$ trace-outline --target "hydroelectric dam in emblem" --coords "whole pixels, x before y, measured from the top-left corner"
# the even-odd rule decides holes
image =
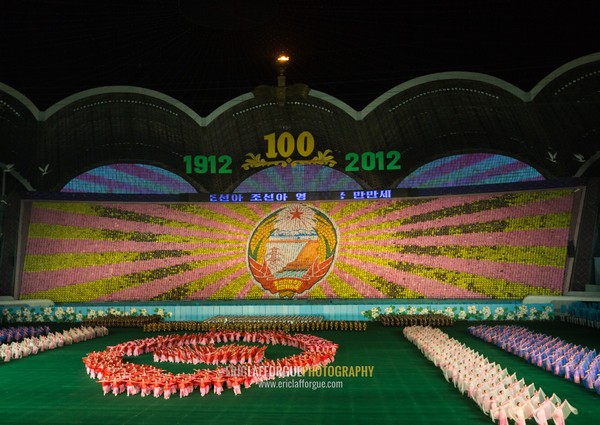
[[[248,267],[253,278],[263,289],[282,298],[291,298],[307,293],[330,272],[333,266],[338,245],[338,230],[329,216],[317,207],[300,204],[293,204],[276,210],[261,220],[250,235],[247,253]]]

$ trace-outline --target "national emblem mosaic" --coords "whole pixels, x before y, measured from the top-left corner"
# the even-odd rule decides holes
[[[332,268],[338,245],[338,232],[336,226],[327,214],[316,207],[300,204],[293,204],[279,209],[268,215],[260,221],[249,237],[247,253],[248,268],[255,282],[265,290],[282,298],[293,298],[308,291],[326,276]]]

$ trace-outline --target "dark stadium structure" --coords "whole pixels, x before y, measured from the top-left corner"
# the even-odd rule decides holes
[[[584,290],[586,284],[594,283],[593,263],[598,247],[593,247],[597,230],[599,148],[597,141],[600,109],[597,100],[600,83],[600,55],[593,54],[565,64],[526,92],[491,76],[462,72],[441,73],[420,77],[400,85],[374,99],[363,111],[355,111],[338,99],[304,85],[286,86],[278,99],[277,87],[261,86],[230,101],[205,118],[163,93],[132,87],[102,87],[75,94],[40,112],[27,98],[9,86],[2,86],[2,139],[20,141],[2,144],[5,229],[2,262],[3,292],[11,295],[15,272],[15,256],[19,198],[54,193],[66,196],[69,183],[98,167],[122,164],[145,164],[176,175],[185,183],[175,201],[200,201],[202,195],[235,193],[250,187],[269,188],[269,183],[283,175],[265,175],[265,165],[248,164],[250,156],[267,150],[267,138],[284,135],[289,135],[292,145],[303,132],[311,137],[312,150],[310,158],[288,153],[287,159],[311,160],[314,154],[327,152],[332,161],[276,167],[288,173],[303,173],[299,181],[279,185],[278,192],[305,190],[369,190],[398,189],[404,196],[434,194],[436,190],[421,183],[410,183],[409,177],[422,167],[444,158],[463,155],[489,155],[472,161],[484,176],[478,181],[438,182],[437,194],[450,193],[448,186],[454,186],[454,193],[492,190],[489,186],[515,184],[519,187],[581,186],[585,188],[580,222],[576,227],[579,233],[570,235],[569,249],[577,264],[571,280],[571,290]],[[363,152],[398,152],[400,169],[374,169],[377,164],[364,164]],[[343,186],[326,187],[332,172],[345,176]],[[488,159],[493,156],[513,159],[515,165]],[[74,192],[103,192],[108,189],[83,188]],[[514,175],[510,172],[526,166],[529,174]],[[466,165],[454,165],[458,169],[466,167],[463,173],[475,172]],[[203,158],[204,164],[192,164],[192,158]],[[193,172],[198,165],[205,166],[202,173]],[[249,186],[248,182],[258,178],[260,182]],[[214,158],[211,172],[207,159]],[[164,189],[169,195],[178,189]]]
[[[486,423],[495,418],[491,404],[464,402],[466,387],[445,369],[442,374],[425,359],[446,366],[430,352],[419,325],[442,331],[499,365],[536,384],[572,403],[560,405],[572,424],[593,420],[598,415],[600,300],[600,52],[596,45],[597,7],[588,2],[567,9],[535,0],[530,9],[513,1],[463,2],[445,11],[437,1],[334,5],[319,1],[98,2],[85,6],[69,1],[15,2],[1,19],[0,46],[6,60],[0,72],[0,366],[10,388],[0,394],[8,423],[31,423],[51,411],[44,423],[128,423],[139,409],[137,397],[98,398],[110,393],[180,399],[149,407],[139,418],[143,423],[187,423],[203,413],[221,423],[394,423],[403,415],[407,423]],[[274,367],[304,361],[304,371],[330,371],[344,384],[328,398],[294,388],[289,399],[275,387],[241,386],[230,373],[225,389],[244,392],[215,397],[224,366],[264,362]],[[499,341],[533,337],[525,327],[580,353],[571,371],[560,358],[551,364]],[[183,363],[211,363],[209,372],[169,364],[152,392],[138,382],[103,379],[98,373],[149,371],[152,364]],[[24,331],[53,344],[40,352],[64,346],[65,357],[50,354],[46,379],[38,385],[38,373],[46,364],[23,358],[36,353],[14,344]],[[27,409],[16,408],[31,388],[37,388]],[[82,381],[83,369],[101,385]],[[197,382],[214,372],[207,388]],[[368,372],[360,385],[349,379]],[[283,373],[280,382],[299,383]],[[202,403],[188,403],[199,391]],[[525,357],[536,368],[505,352]],[[180,344],[175,358],[170,345]]]

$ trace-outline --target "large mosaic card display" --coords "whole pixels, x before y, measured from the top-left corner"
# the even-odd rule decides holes
[[[32,202],[20,288],[21,299],[46,298],[60,302],[294,298],[521,299],[528,295],[556,295],[562,292],[573,203],[573,189],[418,198],[302,203],[172,203]]]

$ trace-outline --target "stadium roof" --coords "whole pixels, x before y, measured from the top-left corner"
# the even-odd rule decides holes
[[[380,1],[372,2],[301,0],[216,0],[212,1],[178,0],[134,1],[106,0],[92,2],[77,0],[10,0],[0,16],[0,51],[2,55],[0,81],[22,93],[42,110],[77,92],[105,86],[133,86],[158,91],[180,101],[202,116],[206,116],[225,103],[264,84],[275,85],[276,70],[272,62],[279,53],[286,52],[292,59],[287,71],[288,82],[306,84],[312,89],[333,96],[359,111],[388,90],[412,79],[439,72],[462,71],[486,74],[528,91],[558,67],[575,59],[598,51],[597,23],[600,7],[595,1],[551,2],[540,0],[468,0],[449,3],[441,0]]]

